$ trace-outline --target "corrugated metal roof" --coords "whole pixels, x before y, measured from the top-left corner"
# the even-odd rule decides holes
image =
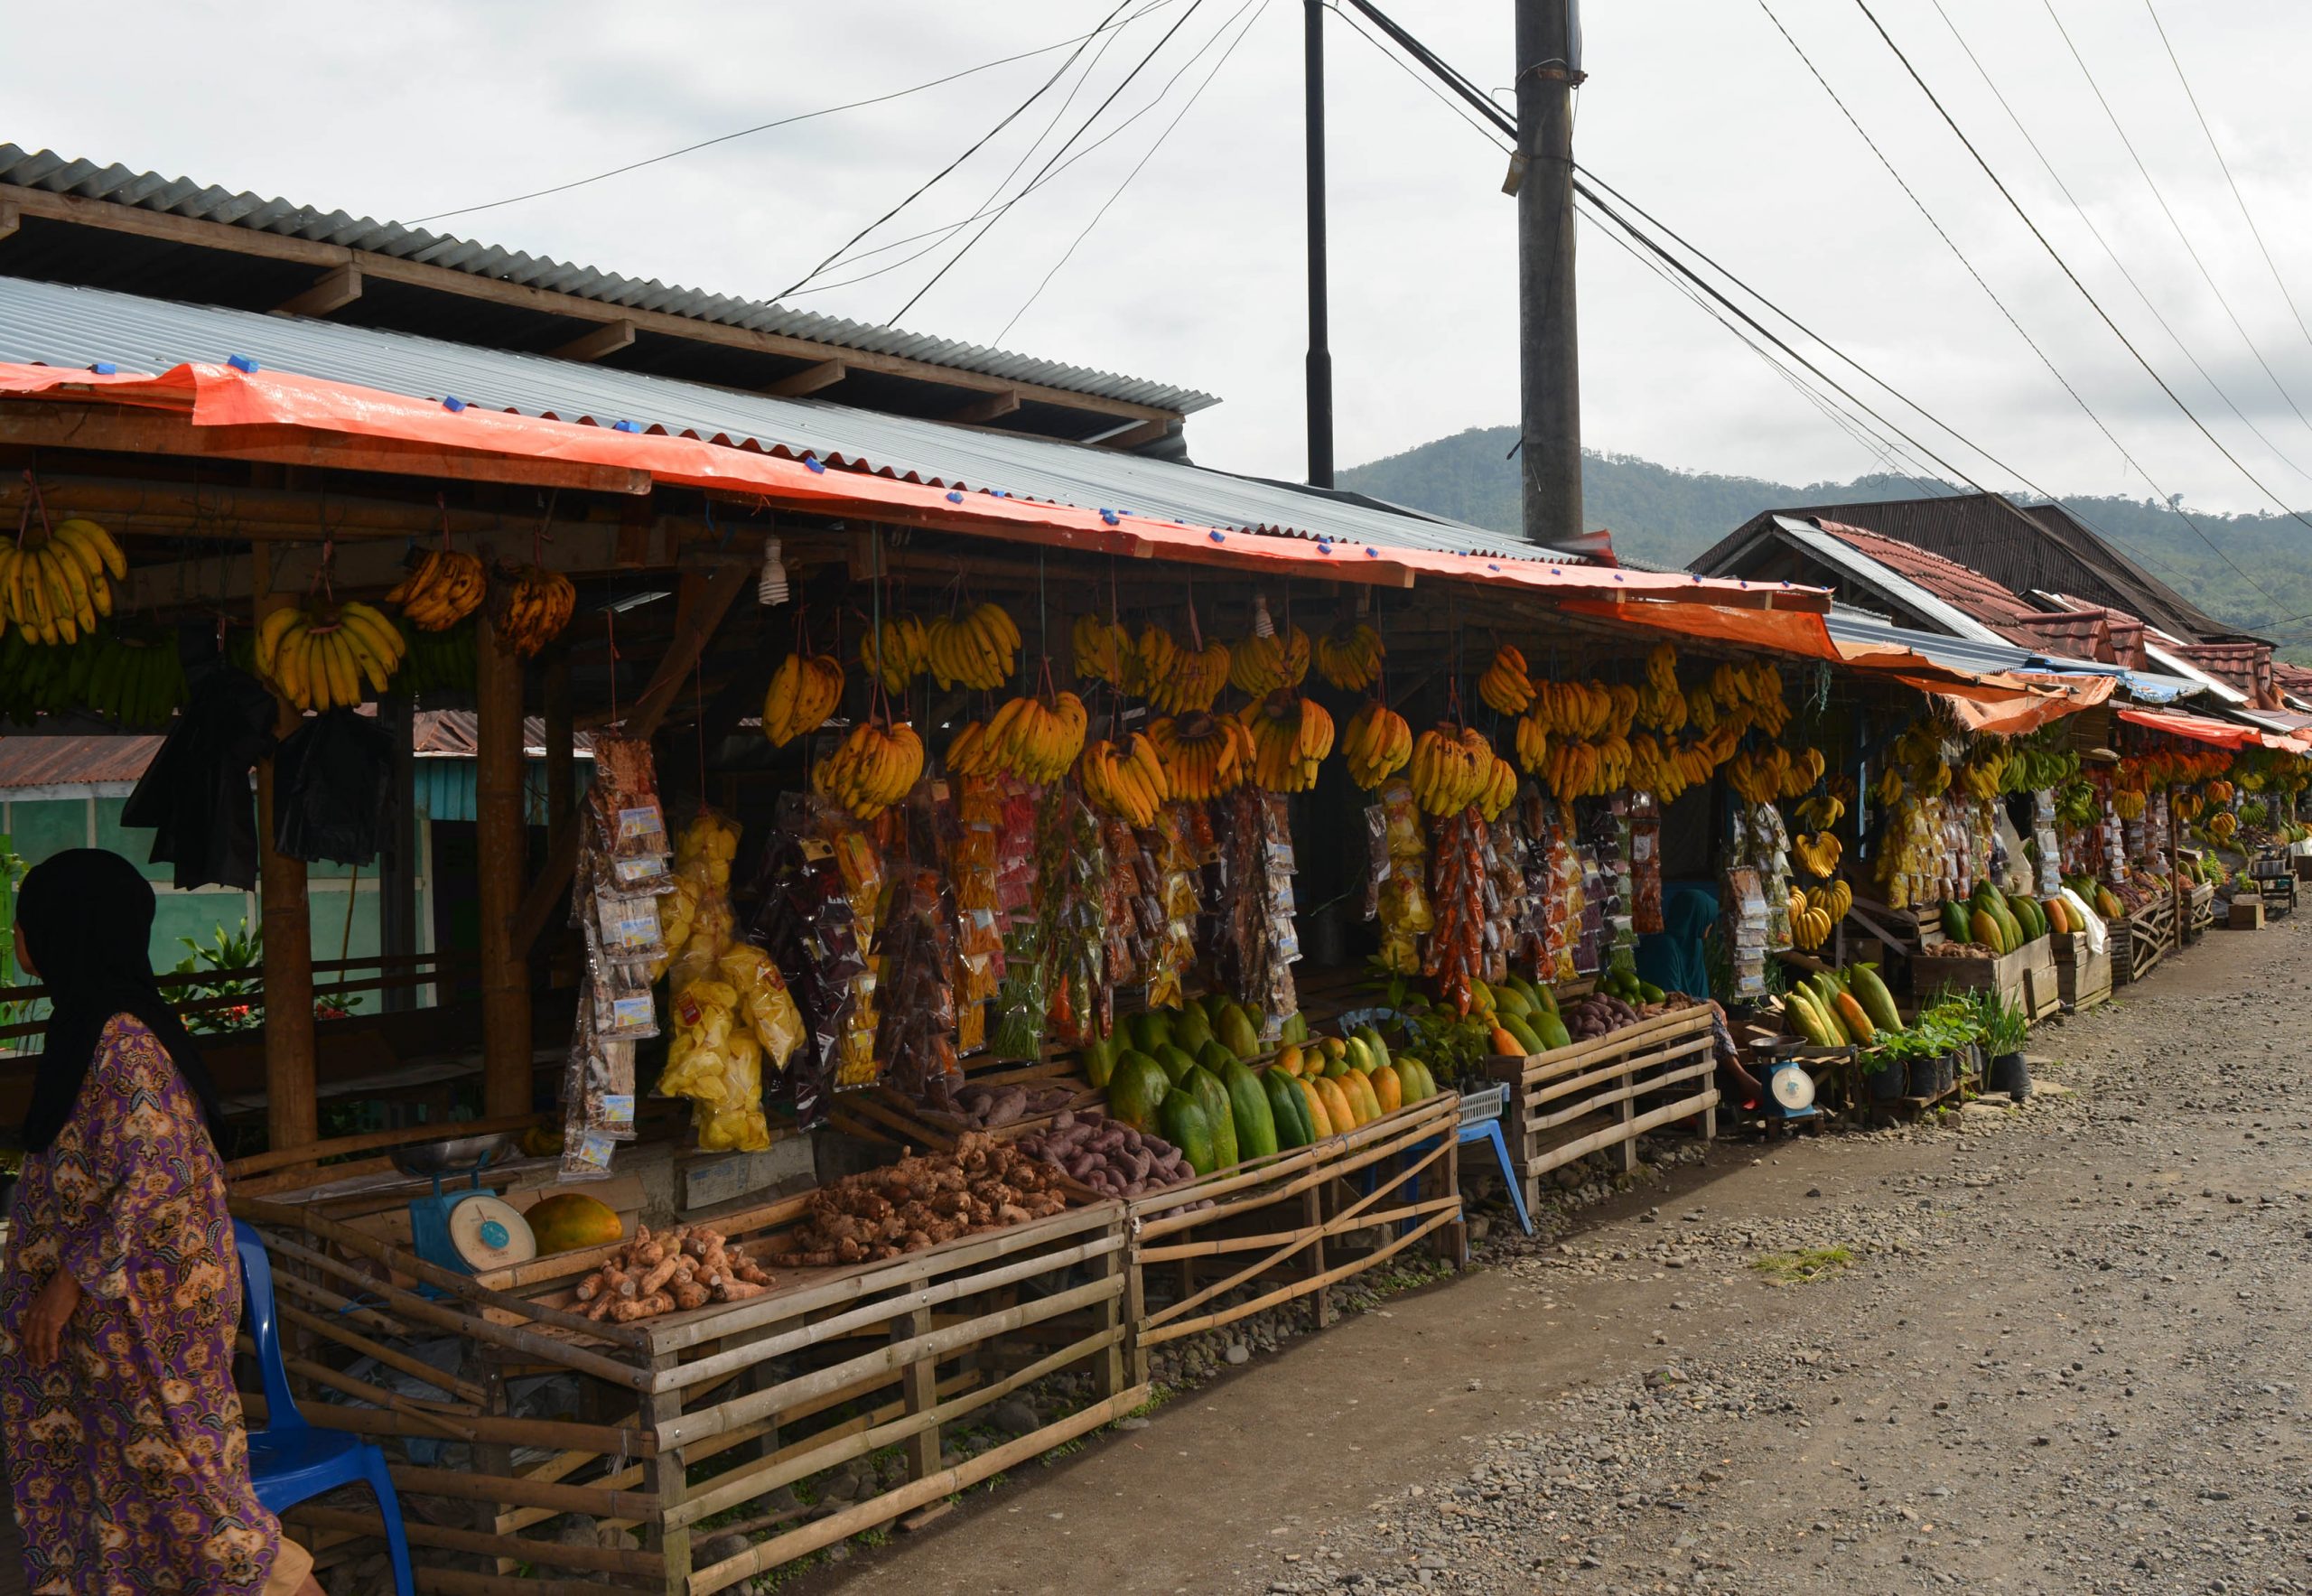
[[[951,489],[993,490],[1021,498],[1207,526],[1302,535],[1384,546],[1534,555],[1535,546],[1472,527],[1282,484],[1095,447],[886,415],[814,400],[746,394],[682,380],[327,322],[177,303],[117,293],[0,277],[0,359],[76,369],[102,361],[154,374],[183,362],[219,363],[237,354],[277,369],[428,398],[456,397],[471,405],[606,426],[625,420],[648,430],[741,444]]]
[[[1863,611],[1836,606],[1825,621],[1832,639],[1844,644],[1905,648],[1946,667],[1978,674],[2017,673],[2046,676],[2100,676],[2115,677],[2132,698],[2164,705],[2205,690],[2200,683],[2183,677],[2128,669],[2101,662],[2045,654],[1991,639],[1950,636],[1904,627]]]
[[[56,786],[133,782],[140,779],[163,740],[160,735],[18,735],[0,738],[0,791]]]
[[[1915,613],[1946,628],[1953,636],[1985,643],[2003,641],[1992,629],[1941,597],[1872,557],[1864,549],[1832,532],[1820,529],[1804,521],[1776,516],[1773,524],[1779,531],[1836,568],[1840,568]]]
[[[611,273],[410,227],[161,176],[0,143],[0,182],[374,253],[611,304],[801,339],[1185,413],[1217,404],[1215,397],[1196,390],[933,336]]]

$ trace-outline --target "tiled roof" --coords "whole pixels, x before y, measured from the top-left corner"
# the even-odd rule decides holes
[[[2108,625],[2100,614],[2056,613],[2021,616],[1999,623],[1998,629],[2016,641],[2046,652],[2118,664]]]
[[[1882,565],[1974,619],[1998,629],[2040,614],[2018,595],[1981,573],[1937,553],[1849,524],[1823,518],[1817,521],[1822,529]]]
[[[2182,645],[2177,651],[2195,667],[2240,691],[2255,696],[2270,679],[2270,645],[2256,643],[2194,643]]]

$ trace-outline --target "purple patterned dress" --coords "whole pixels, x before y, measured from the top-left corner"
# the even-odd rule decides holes
[[[220,1162],[167,1051],[141,1022],[124,1013],[108,1023],[70,1121],[44,1153],[27,1157],[18,1186],[0,1291],[0,1423],[32,1596],[225,1596],[262,1592],[279,1548],[280,1525],[256,1500],[247,1469],[243,1412],[231,1374],[241,1290]],[[70,1269],[84,1292],[53,1365],[28,1367],[17,1336],[33,1297],[60,1265]]]

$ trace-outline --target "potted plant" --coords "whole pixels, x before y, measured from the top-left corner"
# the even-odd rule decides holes
[[[1996,992],[1984,992],[1981,1010],[1982,1047],[1990,1057],[1986,1079],[1986,1089],[2007,1092],[2018,1101],[2028,1097],[2031,1087],[2021,1049],[2028,1024],[2021,1010],[2005,1003]]]

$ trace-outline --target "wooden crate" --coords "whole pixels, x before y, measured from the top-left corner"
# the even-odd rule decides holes
[[[765,1295],[627,1325],[592,1323],[571,1313],[572,1287],[608,1249],[565,1253],[477,1279],[442,1270],[378,1239],[302,1209],[243,1199],[235,1211],[266,1228],[286,1328],[305,1343],[291,1349],[293,1380],[317,1396],[300,1405],[314,1423],[363,1434],[386,1446],[403,1499],[438,1498],[453,1508],[405,1512],[420,1590],[449,1596],[500,1596],[524,1564],[565,1576],[519,1581],[523,1595],[566,1596],[608,1589],[704,1596],[949,1495],[1124,1414],[1146,1397],[1129,1379],[1127,1219],[1122,1204],[1104,1201],[870,1265],[779,1271]],[[952,1467],[941,1464],[942,1433],[1035,1381],[1072,1369],[1090,1373],[1095,1398],[1077,1411]],[[818,1472],[897,1446],[906,1479],[815,1523],[761,1514],[761,1498]],[[307,1505],[284,1516],[327,1559],[380,1530],[375,1513]],[[509,1383],[540,1374],[569,1376],[580,1387],[580,1419],[565,1422],[513,1415]],[[750,1254],[766,1255],[802,1212],[799,1197],[737,1211],[711,1221]],[[441,1400],[413,1400],[346,1377],[331,1365],[384,1351],[396,1368],[436,1382]],[[710,1566],[694,1566],[693,1535],[707,1517],[731,1514],[769,1537]],[[438,1374],[388,1345],[399,1336],[456,1334],[471,1354],[454,1375]],[[547,1523],[572,1512],[643,1535],[642,1545],[564,1544]],[[428,1437],[465,1446],[465,1468],[422,1467],[409,1459],[409,1441]],[[397,1274],[436,1289],[434,1302],[383,1282]],[[359,1409],[318,1400],[322,1389],[378,1405]]]
[[[2261,929],[2266,922],[2265,905],[2261,896],[2248,897],[2243,895],[2231,900],[2227,925],[2230,929]]]
[[[2141,981],[2169,954],[2177,950],[2177,915],[2173,897],[2157,898],[2143,909],[2111,922],[2109,943],[2112,957],[2114,985]]]
[[[2112,988],[2112,959],[2109,950],[2098,954],[2090,949],[2086,937],[2080,933],[2060,933],[2050,936],[2058,994],[2065,1013],[2072,1013],[2108,1000]]]
[[[2028,1022],[2036,1024],[2061,1013],[2060,976],[2050,937],[2034,939],[2009,957],[2022,960],[2026,1002],[2024,1012]]]
[[[1226,1170],[1128,1205],[1133,1237],[1133,1381],[1145,1383],[1147,1350],[1164,1342],[1215,1328],[1301,1298],[1311,1298],[1317,1325],[1330,1321],[1330,1288],[1425,1239],[1459,1264],[1464,1252],[1458,1175],[1459,1097],[1442,1092],[1347,1133]],[[1348,1237],[1379,1228],[1378,1245],[1347,1250]]]
[[[1541,1176],[1592,1152],[1619,1145],[1625,1170],[1636,1168],[1636,1140],[1642,1134],[1678,1121],[1699,1117],[1704,1136],[1714,1136],[1720,1095],[1716,1087],[1712,1014],[1708,1005],[1696,1004],[1655,1016],[1603,1037],[1524,1058],[1497,1057],[1491,1060],[1491,1073],[1512,1086],[1511,1107],[1502,1121],[1513,1163],[1525,1182],[1529,1208],[1539,1200]]]
[[[1995,991],[2004,1003],[2033,1019],[2040,1018],[2038,995],[2034,989],[2032,972],[2043,969],[2050,1003],[2056,1001],[2053,959],[2044,941],[2028,944],[2009,954],[1994,957],[1949,957],[1920,959],[1914,969],[1914,985],[1918,1003],[1923,1008],[1938,991],[1946,988],[1960,992]]]

